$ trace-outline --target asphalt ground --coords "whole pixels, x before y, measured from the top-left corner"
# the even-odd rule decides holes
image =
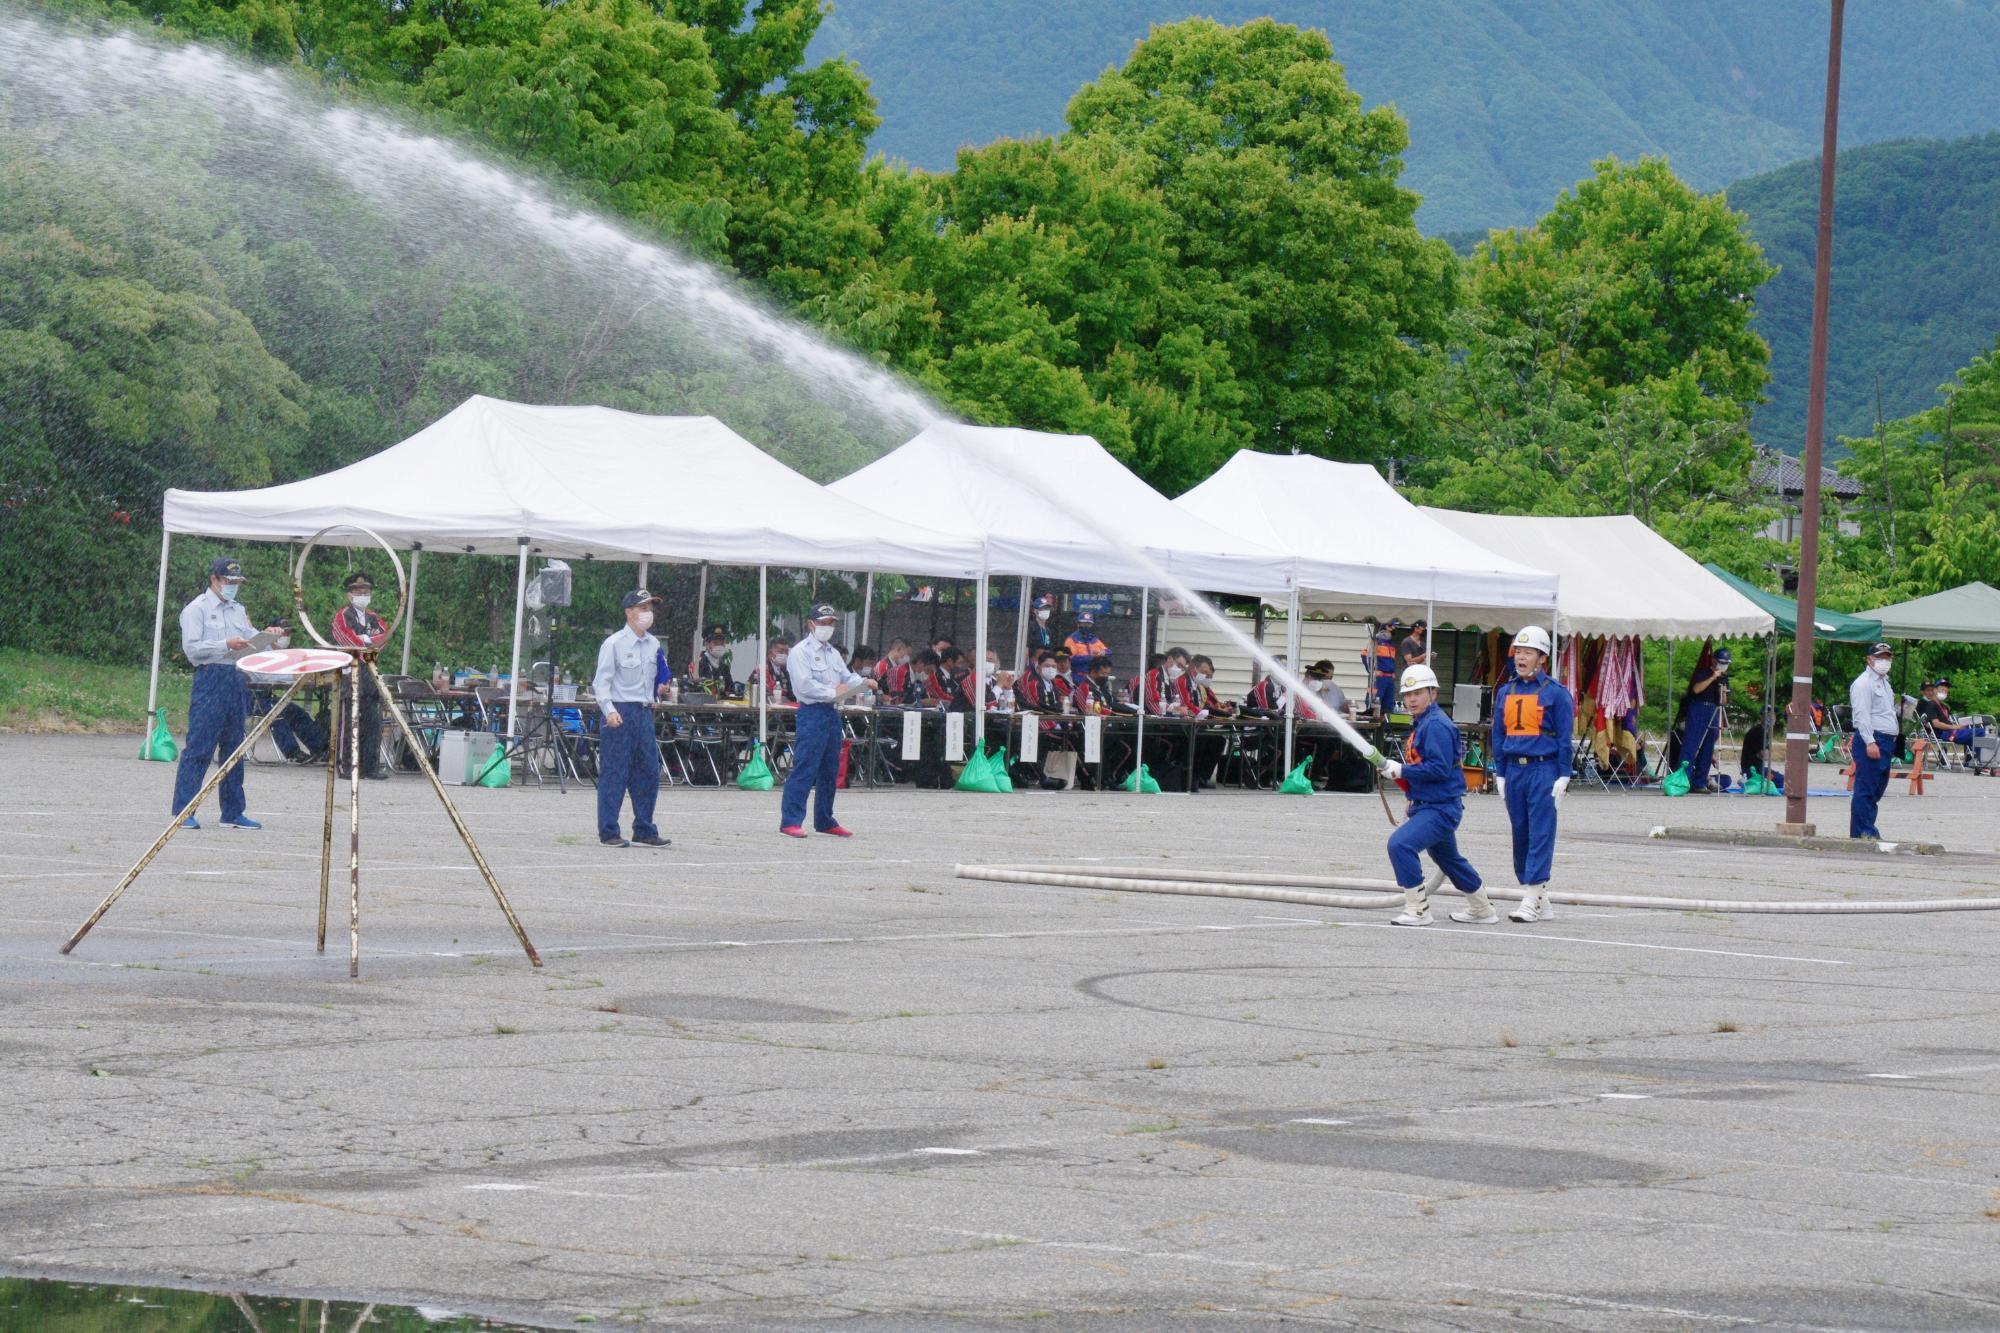
[[[1386,913],[976,883],[952,878],[954,862],[1045,862],[1386,875],[1384,812],[1372,796],[844,793],[839,808],[855,840],[779,838],[775,794],[670,790],[660,800],[668,851],[598,847],[590,792],[454,790],[547,965],[530,969],[427,787],[412,777],[364,786],[362,979],[347,979],[343,880],[324,957],[313,951],[321,783],[314,772],[262,766],[248,780],[259,833],[209,828],[179,836],[71,957],[56,949],[166,822],[170,768],[135,761],[130,738],[0,739],[0,1045],[8,1073],[0,1132],[0,1264],[18,1272],[411,1302],[547,1322],[762,1327],[837,1317],[864,1327],[1156,1329],[1283,1321],[1364,1328],[1996,1328],[2000,1314],[2000,912],[1848,917],[1566,909],[1550,924],[1390,929]],[[2000,780],[1944,775],[1919,799],[1893,785],[1880,822],[1890,836],[1944,843],[1946,856],[1832,854],[1654,840],[1654,825],[1772,826],[1780,801],[1572,792],[1565,806],[1558,886],[1703,898],[1898,899],[2000,893]],[[1500,802],[1471,800],[1462,845],[1496,883],[1511,879]],[[1821,831],[1845,831],[1844,801],[1814,800]]]

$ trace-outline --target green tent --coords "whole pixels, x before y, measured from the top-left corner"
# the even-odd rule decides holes
[[[1796,635],[1797,605],[1795,599],[1765,591],[1732,574],[1711,562],[1703,567],[1774,617],[1777,631],[1785,635]],[[1875,618],[1860,618],[1817,606],[1814,619],[1815,637],[1819,639],[1866,644],[1882,638],[1885,626]]]
[[[1936,594],[1879,608],[1866,613],[1880,621],[1883,636],[1891,639],[1967,643],[2000,643],[2000,589],[1976,581]]]

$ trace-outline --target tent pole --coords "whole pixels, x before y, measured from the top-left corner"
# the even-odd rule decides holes
[[[423,549],[421,543],[415,543],[413,547],[411,559],[408,596],[404,611],[402,631],[401,674],[408,676],[410,672],[412,641],[416,621],[415,614],[420,559]]]
[[[773,681],[766,640],[768,621],[767,578],[769,566],[759,565],[757,644],[762,683],[758,692],[758,738],[760,750],[766,747],[768,735],[768,705]]]
[[[162,647],[164,603],[168,570],[168,559],[171,536],[163,521],[162,539],[156,590],[156,609],[152,648],[147,708],[148,726],[142,736],[141,745],[142,758],[151,735],[151,720],[154,716],[157,705],[159,675]]]
[[[1296,583],[1288,598],[1288,619],[1286,631],[1286,668],[1296,678],[1303,669],[1300,659],[1302,652],[1301,603]],[[1294,762],[1296,718],[1296,702],[1291,689],[1286,688],[1284,710],[1285,716],[1284,765],[1286,775],[1291,772]]]
[[[869,640],[873,592],[873,572],[865,575],[863,605],[858,640],[862,644],[867,644]]]
[[[989,680],[986,674],[985,656],[988,640],[988,576],[984,555],[975,588],[977,603],[975,615],[975,650],[974,669],[971,676],[973,696],[970,701],[974,718],[976,745],[983,749],[985,737],[986,690]]]
[[[529,539],[524,536],[518,538],[517,583],[509,687],[507,722],[508,740],[512,741],[518,733],[516,723],[518,706],[520,657],[524,626],[525,584],[529,550]],[[355,691],[357,698],[360,690],[357,684]]]
[[[708,563],[704,561],[699,566],[697,599],[692,636],[690,662],[699,662],[703,651],[705,627],[708,578]]]
[[[1138,707],[1133,777],[1133,790],[1136,795],[1144,791],[1138,774],[1144,762],[1144,737],[1147,706],[1146,689],[1151,640],[1149,621],[1150,589],[1141,587],[1140,641],[1138,655]]]
[[[1031,605],[1033,590],[1033,578],[1025,576],[1021,579],[1013,657],[1016,671],[1027,671],[1032,665],[1026,661],[1028,624],[1032,614]]]
[[[639,588],[647,588],[650,575],[650,558],[644,558],[640,561],[638,584]]]

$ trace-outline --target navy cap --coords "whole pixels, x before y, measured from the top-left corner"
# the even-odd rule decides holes
[[[343,583],[343,589],[350,591],[358,587],[373,588],[372,578],[364,572],[358,571],[349,576]]]
[[[1871,646],[1868,654],[1870,658],[1882,656],[1893,656],[1893,649],[1887,642],[1877,642]]]
[[[1943,687],[1950,687],[1950,682],[1948,678],[1940,676],[1932,682],[1934,686]]]
[[[1076,618],[1076,624],[1080,626],[1087,625],[1094,625],[1094,614],[1088,611],[1083,611],[1078,614]]]
[[[1713,662],[1723,665],[1729,665],[1733,663],[1733,657],[1731,651],[1725,647],[1715,649],[1713,656]]]
[[[210,576],[233,581],[241,581],[245,577],[240,561],[231,557],[219,557],[212,562],[210,569]]]
[[[818,603],[813,606],[808,614],[807,619],[813,622],[819,622],[839,619],[840,613],[832,604]]]
[[[725,626],[720,624],[715,624],[706,628],[703,635],[704,642],[719,641],[727,641],[730,636]]]
[[[639,588],[625,594],[621,604],[623,608],[628,609],[644,605],[656,604],[661,600],[643,588]]]

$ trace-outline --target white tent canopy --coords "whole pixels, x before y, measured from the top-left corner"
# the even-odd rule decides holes
[[[1302,455],[1273,455],[1244,450],[1175,503],[1204,521],[1250,540],[1268,542],[1296,556],[1300,601],[1305,610],[1372,618],[1431,616],[1457,624],[1484,623],[1500,608],[1546,612],[1557,604],[1558,577],[1480,546],[1417,509],[1371,467]]]
[[[1773,631],[1774,618],[1633,516],[1559,517],[1486,515],[1438,509],[1422,510],[1464,537],[1523,565],[1549,570],[1561,577],[1557,633],[1566,636],[1637,636],[1668,639],[1766,635]]]
[[[1190,588],[1256,594],[1284,593],[1291,587],[1291,555],[1209,525],[1160,495],[1089,437],[939,422],[899,448],[829,487],[833,493],[907,522],[943,524],[985,546],[988,573],[1144,587],[1158,583],[1157,575],[1126,552],[1134,548]]]
[[[476,396],[408,439],[345,468],[299,482],[239,492],[168,491],[165,500],[166,531],[250,540],[297,541],[336,523],[365,525],[397,547],[513,555],[523,539],[542,555],[968,575],[978,571],[977,544],[884,516],[832,495],[710,417],[646,416],[598,407],[533,406]],[[365,541],[351,533],[335,541]]]

